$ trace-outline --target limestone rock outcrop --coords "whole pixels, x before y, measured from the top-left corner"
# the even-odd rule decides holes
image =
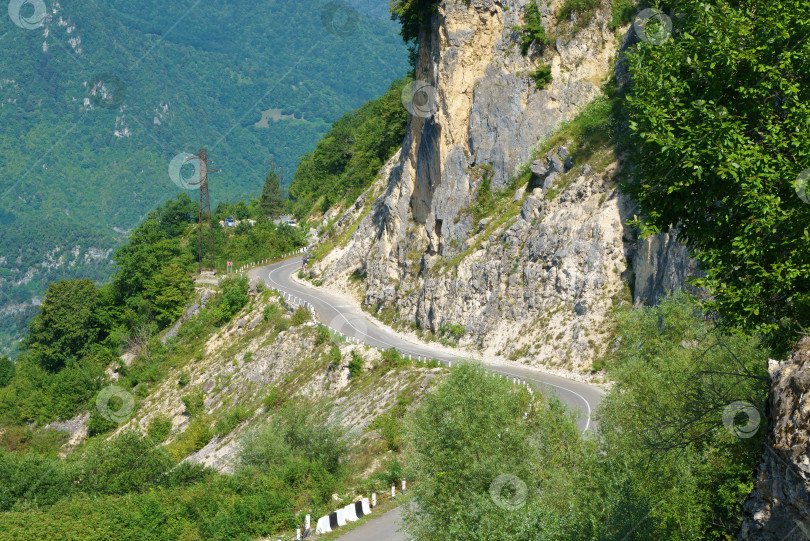
[[[623,298],[632,301],[627,284],[635,250],[635,237],[624,225],[632,216],[633,204],[619,193],[613,177],[618,161],[608,154],[597,163],[577,163],[564,146],[538,157],[534,150],[562,121],[571,120],[583,106],[602,94],[599,86],[611,77],[620,40],[609,27],[610,10],[602,5],[588,24],[578,29],[555,20],[559,1],[541,8],[544,24],[555,40],[542,55],[535,49],[527,57],[521,54],[517,27],[523,22],[526,0],[472,0],[468,2],[441,2],[430,29],[421,36],[416,78],[427,99],[410,107],[411,116],[402,151],[385,166],[386,186],[347,243],[310,267],[310,276],[328,284],[342,282],[352,273],[364,277],[363,304],[370,309],[395,311],[397,320],[436,332],[449,323],[465,327],[459,344],[526,361],[583,369],[604,351],[612,307]],[[530,169],[534,180],[511,196],[515,209],[502,215],[478,216],[473,210],[478,192],[486,186],[495,194],[514,185],[510,181]],[[541,62],[550,66],[553,78],[549,86],[540,90],[529,75]],[[655,273],[645,291],[669,288],[654,284],[666,271]]]
[[[769,366],[772,382],[767,410],[768,414],[769,430],[764,446],[762,459],[756,473],[754,489],[743,506],[743,522],[739,539],[747,541],[779,540],[784,541],[807,541],[810,537],[810,337],[804,337],[788,359],[782,363],[771,361]]]

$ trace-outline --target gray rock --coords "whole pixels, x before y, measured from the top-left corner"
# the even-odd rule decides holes
[[[806,413],[806,400],[810,390],[810,337],[804,336],[787,360],[782,362],[770,361],[768,368],[771,378],[771,386],[766,410],[769,419],[760,419],[758,415],[754,421],[767,424],[768,430],[761,461],[755,474],[754,488],[742,508],[743,519],[739,539],[749,541],[764,541],[768,540],[799,541],[806,539],[810,533],[810,420]]]
[[[584,176],[588,176],[592,173],[592,169],[590,165],[589,164],[585,164],[582,168],[580,173]]]
[[[559,175],[555,172],[549,174],[546,178],[542,187],[543,191],[547,191],[550,187],[551,188],[558,178]]]
[[[549,173],[549,168],[548,161],[544,159],[540,160],[536,160],[531,164],[530,169],[534,176],[539,178],[543,178]]]
[[[521,218],[527,222],[531,222],[540,217],[542,213],[542,209],[543,203],[541,198],[531,195],[526,198],[521,210]]]
[[[247,319],[243,317],[237,323],[237,328],[240,329],[244,328],[247,323]]]
[[[568,156],[565,160],[563,165],[564,169],[566,172],[572,169],[574,165],[574,161],[572,157]]]
[[[569,153],[566,147],[562,146],[558,147],[558,154],[560,158],[564,160],[568,158],[569,157]]]
[[[556,172],[560,173],[564,172],[565,168],[564,163],[557,155],[552,155],[550,159],[550,172]]]
[[[207,394],[211,393],[214,389],[216,385],[216,382],[211,378],[209,378],[203,385],[202,389],[205,394]]]
[[[247,330],[252,330],[259,326],[263,320],[263,315],[259,315],[251,321],[247,326]]]
[[[677,241],[677,230],[674,229],[668,233],[661,233],[638,240],[638,246],[633,259],[633,269],[635,277],[634,290],[634,304],[639,305],[654,305],[661,298],[677,290],[686,289],[694,294],[701,295],[700,291],[686,286],[688,279],[700,275],[697,262],[691,256],[688,249],[682,244]]]

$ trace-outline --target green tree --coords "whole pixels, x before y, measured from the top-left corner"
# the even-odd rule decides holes
[[[769,352],[760,348],[755,340],[739,333],[721,334],[709,323],[695,300],[683,296],[667,299],[658,306],[640,310],[626,309],[619,314],[619,347],[606,366],[615,385],[601,405],[599,419],[602,448],[582,469],[577,479],[579,520],[581,539],[622,539],[633,524],[641,524],[636,539],[730,539],[737,534],[741,506],[753,486],[751,473],[760,459],[766,426],[764,412],[769,383],[766,367]],[[727,418],[728,408],[738,402],[752,405],[746,414]]]
[[[679,238],[690,247],[707,276],[698,282],[715,294],[713,305],[729,323],[783,338],[810,324],[810,204],[796,178],[810,166],[810,42],[810,4],[802,0],[705,3],[699,0],[682,0],[676,3],[678,16],[673,18],[674,33],[662,43],[659,38],[640,43],[627,54],[632,81],[627,102],[630,132],[629,152],[634,171],[622,188],[641,205],[636,225],[649,234],[678,226]]]
[[[15,367],[14,363],[11,359],[6,356],[0,356],[0,388],[7,386],[11,381],[15,373]]]
[[[524,26],[520,27],[521,35],[521,51],[524,56],[528,54],[530,47],[535,44],[539,47],[540,54],[552,41],[547,37],[545,29],[542,23],[542,16],[535,0],[531,0],[526,7]]]
[[[262,191],[260,198],[260,207],[264,216],[274,219],[280,216],[283,212],[285,208],[285,201],[280,186],[278,175],[274,172],[270,172],[267,176]]]
[[[416,539],[439,540],[548,539],[540,525],[539,517],[544,514],[545,497],[555,500],[564,493],[555,489],[561,476],[575,464],[581,444],[579,434],[573,419],[566,414],[559,402],[535,399],[525,390],[499,378],[487,377],[480,366],[461,364],[439,389],[428,395],[416,410],[406,437],[406,452],[415,477],[421,481],[413,487],[415,505],[406,510],[406,530]]]
[[[86,347],[104,338],[104,331],[98,324],[96,311],[99,303],[99,289],[89,278],[80,280],[63,280],[50,284],[38,315],[32,321],[29,334],[22,346],[29,352],[39,365],[51,371],[57,371],[63,367],[69,359],[80,354]]]

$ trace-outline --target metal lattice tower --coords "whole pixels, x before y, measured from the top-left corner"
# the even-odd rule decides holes
[[[203,238],[204,222],[207,221],[207,239],[210,251],[210,266],[211,270],[215,270],[215,262],[213,233],[208,184],[208,172],[209,174],[207,151],[206,149],[201,149],[194,156],[199,162],[200,179],[199,184],[200,201],[199,214],[198,239],[198,249],[199,271],[203,271]],[[217,172],[217,170],[210,170],[210,172]]]

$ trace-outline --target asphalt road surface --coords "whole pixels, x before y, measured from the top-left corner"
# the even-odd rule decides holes
[[[406,537],[402,532],[398,531],[401,526],[401,508],[397,508],[372,519],[348,533],[338,538],[338,541],[406,541]]]
[[[303,299],[314,307],[319,322],[345,335],[353,337],[368,345],[383,349],[394,347],[406,355],[434,358],[444,362],[457,362],[465,358],[437,351],[429,345],[405,340],[385,329],[366,317],[358,307],[337,296],[313,286],[302,285],[290,277],[301,269],[303,255],[278,263],[253,269],[248,272],[249,277],[263,279],[271,287],[292,297],[299,302]],[[490,366],[491,370],[497,373],[526,380],[536,389],[548,395],[556,395],[577,417],[578,425],[583,432],[593,427],[591,416],[603,397],[603,392],[596,386],[540,372],[529,367],[510,367]]]

